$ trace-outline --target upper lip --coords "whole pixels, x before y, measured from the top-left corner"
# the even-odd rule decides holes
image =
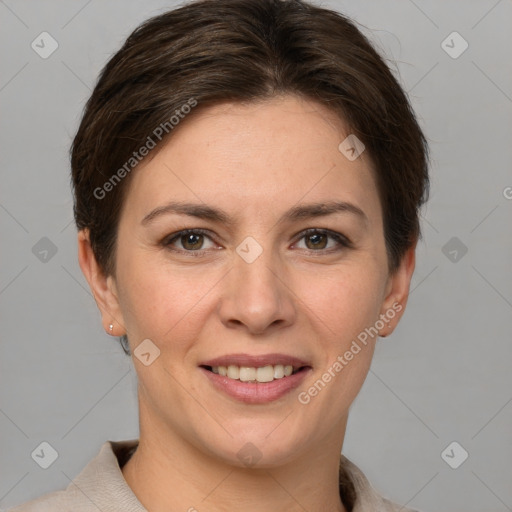
[[[209,366],[213,367],[234,365],[234,366],[257,367],[263,367],[269,365],[291,365],[296,369],[305,366],[310,366],[307,362],[294,356],[276,353],[260,355],[252,355],[241,353],[236,354],[230,354],[217,357],[201,363],[200,366]]]

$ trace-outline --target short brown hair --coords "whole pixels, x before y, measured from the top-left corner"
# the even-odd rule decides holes
[[[354,23],[341,14],[300,0],[198,0],[149,19],[137,28],[104,67],[86,107],[71,149],[72,177],[75,197],[74,212],[77,229],[89,228],[91,244],[98,263],[106,275],[115,274],[115,249],[119,216],[130,180],[133,154],[153,139],[157,127],[165,128],[165,136],[156,141],[154,154],[172,134],[172,115],[184,123],[200,109],[223,102],[248,102],[268,99],[279,94],[295,94],[317,101],[336,113],[349,129],[364,143],[376,169],[376,180],[383,211],[384,231],[390,273],[396,270],[405,252],[420,237],[419,210],[429,195],[428,146],[405,93],[382,58]],[[190,114],[184,115],[185,104],[195,108]]]

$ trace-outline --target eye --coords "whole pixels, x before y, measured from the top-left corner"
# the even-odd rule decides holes
[[[174,234],[164,240],[163,245],[173,250],[188,252],[201,252],[214,246],[212,241],[212,246],[208,247],[204,247],[205,238],[211,240],[206,231],[199,229],[187,229]],[[177,242],[182,247],[175,248],[173,247]]]
[[[328,230],[312,228],[301,233],[299,240],[305,239],[306,250],[311,250],[314,252],[319,252],[326,249],[328,251],[332,249],[336,250],[340,250],[343,248],[350,248],[352,245],[349,239],[342,234]],[[328,238],[334,240],[334,248],[332,245],[328,248]]]
[[[202,256],[209,249],[217,248],[206,230],[200,229],[187,229],[170,235],[161,243],[164,247],[172,251],[186,253],[192,256]],[[349,239],[340,233],[323,229],[311,228],[299,234],[298,239],[300,241],[304,239],[306,247],[297,247],[314,252],[323,252],[321,251],[333,252],[347,248],[351,248],[352,244]],[[210,240],[210,246],[205,246],[205,240]],[[335,242],[329,246],[329,239]]]

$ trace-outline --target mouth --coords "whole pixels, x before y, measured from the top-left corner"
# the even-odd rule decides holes
[[[312,366],[305,361],[295,357],[282,354],[270,354],[258,356],[252,356],[245,354],[233,354],[203,362],[199,367],[213,388],[234,399],[249,404],[261,404],[270,402],[285,396],[300,385],[312,370]]]

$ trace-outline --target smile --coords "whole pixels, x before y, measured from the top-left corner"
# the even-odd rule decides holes
[[[294,367],[291,365],[285,365],[277,364],[275,365],[269,365],[258,367],[238,366],[237,365],[205,367],[207,369],[216,374],[227,377],[230,379],[237,380],[244,382],[254,382],[265,383],[291,376],[293,374],[298,372],[302,367]]]

